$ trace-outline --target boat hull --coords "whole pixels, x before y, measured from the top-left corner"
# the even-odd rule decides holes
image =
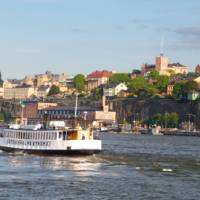
[[[28,149],[13,148],[11,147],[6,147],[0,146],[0,150],[11,153],[19,152],[31,154],[46,155],[67,155],[65,156],[70,155],[91,155],[96,154],[101,152],[101,150],[90,150],[92,149],[86,150],[88,149],[80,150],[54,150],[56,149],[50,150],[51,149],[45,150]]]

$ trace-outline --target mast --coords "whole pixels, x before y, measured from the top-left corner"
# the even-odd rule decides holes
[[[75,106],[74,114],[75,118],[75,127],[76,125],[77,116],[77,112],[78,100],[78,93],[74,94],[76,95]]]

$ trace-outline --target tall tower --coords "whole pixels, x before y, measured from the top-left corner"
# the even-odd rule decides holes
[[[164,56],[161,52],[160,56],[156,57],[155,62],[155,69],[160,73],[165,72],[167,70],[168,66],[168,58],[164,57]]]

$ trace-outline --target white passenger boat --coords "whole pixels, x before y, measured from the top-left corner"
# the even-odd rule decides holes
[[[59,155],[59,154],[63,155],[72,154],[90,154],[97,153],[101,151],[101,140],[95,139],[93,138],[93,134],[90,128],[84,130],[79,126],[75,127],[77,128],[72,129],[68,128],[68,129],[63,128],[55,129],[28,129],[20,128],[16,129],[14,128],[8,128],[0,129],[0,149],[6,151],[11,152],[20,151],[29,153],[46,154],[55,154]]]

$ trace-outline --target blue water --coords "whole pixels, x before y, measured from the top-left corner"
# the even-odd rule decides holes
[[[196,137],[155,136],[140,136],[128,135],[102,134],[104,152],[97,155],[83,157],[41,156],[22,154],[11,154],[0,152],[0,199],[15,199],[19,200],[26,199],[36,200],[57,199],[79,199],[83,200],[110,199],[176,199],[195,199],[200,200],[200,138]]]

